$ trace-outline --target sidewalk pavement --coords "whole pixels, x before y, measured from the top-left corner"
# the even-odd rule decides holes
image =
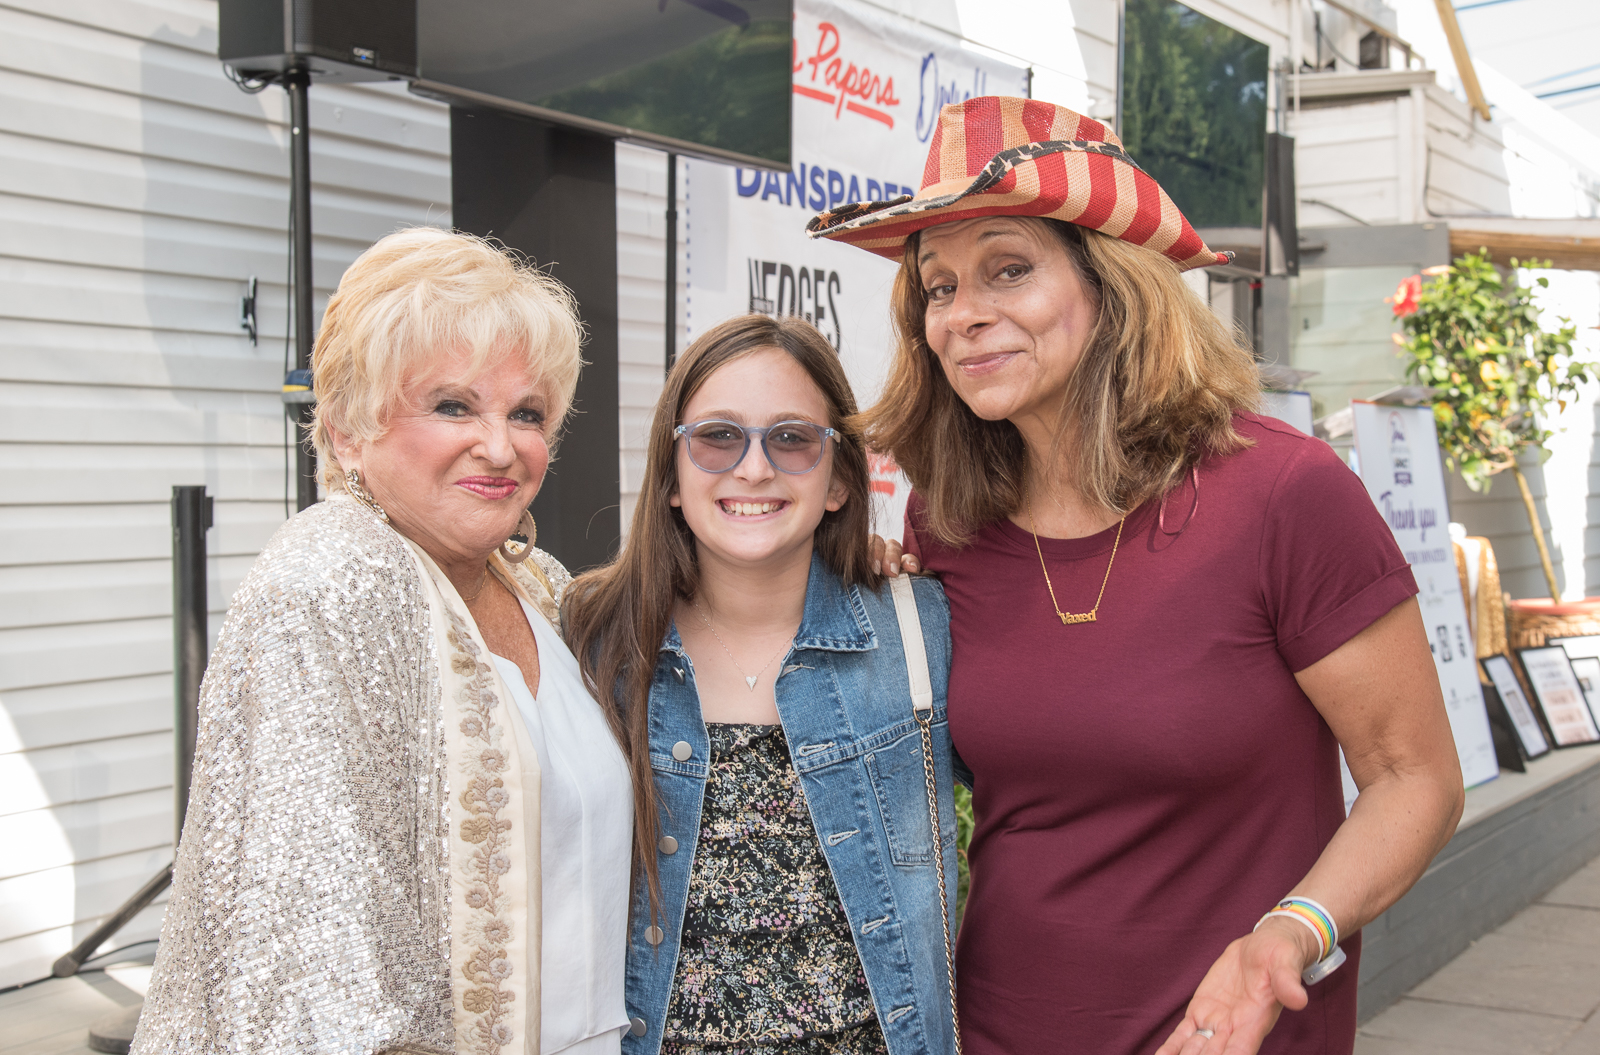
[[[1490,933],[1359,1030],[1354,1055],[1600,1055],[1600,857],[1596,859],[1498,929]],[[23,990],[0,994],[0,1051],[10,1055],[88,1055],[86,1031],[90,1022],[140,999],[149,980],[148,949],[133,963],[69,979],[57,979]]]
[[[148,985],[154,946],[148,944],[119,958],[123,961],[103,969],[86,971],[72,978],[54,979],[23,989],[0,992],[0,1053],[7,1055],[94,1055],[88,1045],[88,1026],[140,1001]]]
[[[1359,1028],[1356,1055],[1600,1055],[1600,857],[1596,859],[1496,930],[1486,935],[1396,1003]]]

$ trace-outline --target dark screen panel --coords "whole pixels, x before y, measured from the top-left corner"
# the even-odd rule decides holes
[[[574,572],[600,565],[615,556],[620,540],[620,481],[618,457],[618,348],[615,147],[610,138],[494,110],[471,111],[451,108],[452,223],[462,230],[494,238],[542,265],[576,296],[587,337],[583,367],[559,448],[532,506],[540,545]]]
[[[1126,0],[1121,138],[1132,156],[1159,182],[1196,228],[1261,226],[1265,154],[1268,46],[1172,0]]]
[[[789,164],[792,11],[790,0],[419,0],[419,65],[422,79],[632,129]]]

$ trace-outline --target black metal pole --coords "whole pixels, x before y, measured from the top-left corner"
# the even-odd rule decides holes
[[[175,847],[182,834],[191,780],[197,732],[199,691],[207,660],[208,617],[207,606],[206,532],[213,524],[213,499],[206,495],[204,486],[176,486],[172,488],[171,511],[173,549],[175,804]],[[150,904],[170,884],[173,866],[169,863],[69,952],[56,960],[51,971],[55,977],[72,977],[95,950]]]
[[[677,202],[677,177],[678,155],[669,152],[667,156],[666,219],[665,304],[665,368],[669,373],[675,363],[676,353],[677,223],[678,219]]]
[[[164,890],[171,881],[173,865],[169,862],[121,907],[92,932],[72,950],[55,961],[51,972],[56,977],[71,977],[90,958],[96,949],[146,907]]]
[[[284,74],[282,81],[290,101],[291,145],[291,188],[293,243],[293,276],[296,364],[298,370],[310,370],[315,336],[311,206],[311,193],[308,92],[311,74],[304,69],[293,69]],[[287,411],[296,423],[297,452],[296,457],[297,508],[302,511],[317,501],[316,457],[309,435],[313,404],[308,402],[288,403]]]
[[[193,766],[198,718],[198,698],[208,652],[206,533],[213,521],[213,501],[202,486],[174,486],[172,501],[175,724],[175,846],[182,833]]]

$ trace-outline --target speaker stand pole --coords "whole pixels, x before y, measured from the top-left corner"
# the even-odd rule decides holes
[[[670,373],[677,356],[677,322],[676,318],[678,225],[677,194],[678,155],[669,151],[667,158],[665,257],[665,371]]]
[[[303,68],[294,68],[283,74],[282,83],[289,97],[291,133],[291,189],[293,256],[292,260],[295,331],[296,369],[301,378],[309,378],[315,336],[311,204],[309,101],[310,72]],[[296,456],[297,510],[304,510],[318,501],[316,456],[309,431],[314,403],[309,401],[286,403],[286,410],[295,424]]]

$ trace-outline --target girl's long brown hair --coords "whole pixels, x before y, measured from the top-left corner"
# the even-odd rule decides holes
[[[1176,265],[1157,252],[1059,220],[1017,217],[1022,223],[1045,224],[1064,247],[1097,304],[1097,321],[1064,393],[1062,420],[1072,433],[1061,436],[1056,455],[1083,497],[1115,514],[1124,514],[1176,485],[1207,452],[1228,453],[1248,445],[1233,429],[1232,413],[1259,405],[1259,377],[1253,356],[1183,282]],[[927,299],[917,263],[920,238],[909,239],[891,299],[898,345],[881,400],[860,417],[870,446],[891,453],[926,503],[928,529],[943,543],[959,547],[982,525],[1006,517],[1021,506],[1027,452],[1019,431],[1009,421],[985,421],[972,412],[951,387],[925,333]]]
[[[814,536],[815,551],[845,584],[878,587],[881,578],[872,570],[869,548],[870,476],[864,444],[852,421],[858,408],[837,355],[816,327],[800,318],[751,315],[727,320],[703,334],[675,362],[655,409],[648,442],[646,470],[626,546],[612,563],[579,576],[564,593],[563,620],[567,640],[629,759],[635,802],[634,867],[647,877],[652,922],[656,918],[660,897],[657,861],[659,815],[649,751],[649,693],[660,648],[671,626],[674,602],[694,598],[700,583],[694,538],[681,514],[669,501],[678,490],[675,429],[688,402],[717,369],[760,350],[777,349],[787,354],[806,371],[823,395],[835,435],[832,447],[832,473],[848,494],[842,508],[825,514]]]

